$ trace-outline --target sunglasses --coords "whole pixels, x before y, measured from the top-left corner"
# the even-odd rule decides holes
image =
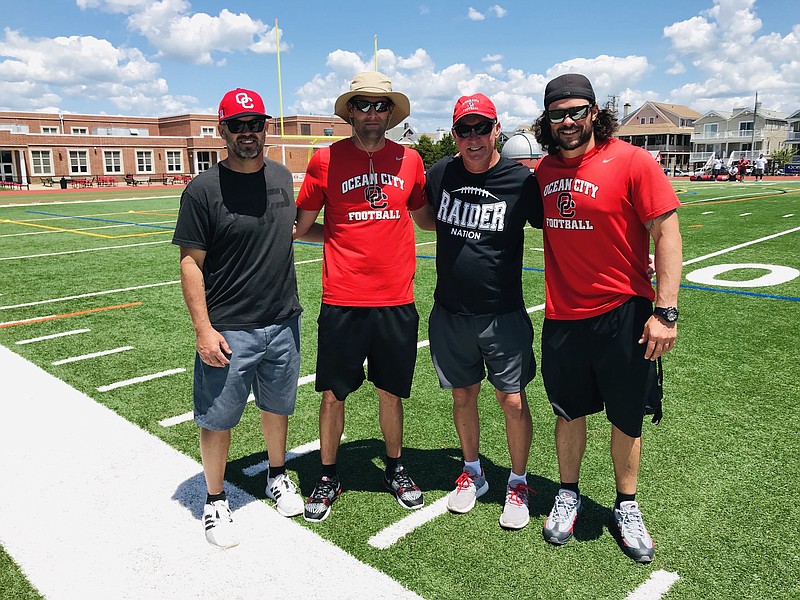
[[[241,133],[246,128],[251,132],[258,133],[263,131],[265,127],[265,119],[256,119],[248,121],[244,121],[237,119],[230,119],[224,122],[231,133]]]
[[[393,103],[389,101],[376,101],[372,102],[364,100],[355,100],[350,103],[358,110],[365,113],[369,112],[370,108],[374,108],[375,112],[382,113],[388,111],[393,105]]]
[[[460,124],[462,125],[454,125],[453,128],[454,132],[461,138],[469,138],[473,130],[477,136],[483,136],[489,134],[492,130],[496,122],[493,120],[484,120],[472,125]]]
[[[568,114],[573,121],[578,121],[587,117],[589,110],[592,106],[592,104],[588,104],[566,109],[559,109],[547,111],[548,118],[551,123],[556,124],[562,123]]]

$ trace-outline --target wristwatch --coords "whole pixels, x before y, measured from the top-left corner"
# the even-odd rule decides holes
[[[655,307],[653,310],[653,314],[662,319],[668,323],[673,323],[677,322],[679,315],[679,310],[675,307]]]

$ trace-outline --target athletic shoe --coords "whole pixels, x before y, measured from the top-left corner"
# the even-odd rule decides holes
[[[203,518],[206,539],[211,544],[223,548],[229,548],[238,545],[239,541],[227,500],[218,500],[211,503],[206,503],[204,507]]]
[[[561,488],[559,491],[552,508],[544,524],[543,531],[543,535],[546,541],[556,545],[562,545],[567,543],[573,536],[573,531],[574,525],[581,507],[581,500],[573,491]]]
[[[302,514],[304,510],[304,503],[302,498],[297,491],[296,485],[290,479],[287,474],[283,473],[274,478],[268,478],[267,482],[266,493],[267,498],[275,501],[275,507],[279,514],[286,517],[293,517]]]
[[[489,487],[482,468],[480,475],[476,475],[466,468],[456,481],[456,488],[448,494],[447,508],[452,512],[459,513],[468,513],[474,506],[476,499],[486,493]]]
[[[328,517],[331,505],[342,492],[342,487],[337,477],[322,476],[317,483],[314,489],[305,504],[304,515],[304,520],[312,522],[319,522],[323,521]]]
[[[525,527],[529,522],[530,518],[528,500],[528,491],[535,491],[522,482],[515,485],[508,485],[507,488],[504,508],[499,520],[500,525],[505,528],[517,530]]]
[[[383,484],[385,488],[395,496],[399,504],[403,507],[411,510],[421,508],[424,503],[423,495],[419,487],[416,485],[402,465],[396,468],[391,479],[384,472]]]
[[[650,563],[654,557],[654,543],[644,524],[642,514],[636,501],[626,501],[621,503],[619,508],[614,508],[612,526],[616,528],[616,536],[625,554],[637,562],[642,563]]]

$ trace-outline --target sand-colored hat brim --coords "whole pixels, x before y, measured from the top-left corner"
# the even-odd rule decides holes
[[[356,75],[351,84],[350,91],[344,93],[336,99],[334,113],[350,124],[350,118],[348,110],[348,103],[356,96],[387,97],[394,105],[391,116],[387,125],[387,129],[391,129],[404,121],[410,114],[410,102],[407,96],[403,93],[391,90],[391,84],[387,76],[377,72],[367,72]]]

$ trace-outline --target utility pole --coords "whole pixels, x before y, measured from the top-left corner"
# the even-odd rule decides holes
[[[609,95],[607,101],[604,106],[604,108],[610,110],[617,118],[618,116],[617,102],[620,96],[614,95]]]

